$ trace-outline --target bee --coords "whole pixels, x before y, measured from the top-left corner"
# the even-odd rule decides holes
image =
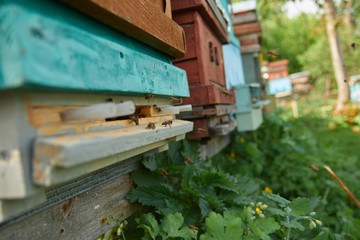
[[[103,217],[102,220],[103,223],[107,223],[109,219],[108,217]]]
[[[278,54],[274,51],[268,51],[268,55],[272,57],[273,59],[277,57],[278,57],[282,56]]]
[[[189,225],[188,228],[194,230],[198,230],[198,227],[191,225]]]
[[[137,125],[139,125],[139,119],[138,121],[139,117],[135,114],[134,114],[130,116],[130,123],[133,122]]]
[[[180,103],[181,100],[179,98],[169,97],[169,100],[173,103]]]
[[[154,104],[153,106],[156,113],[157,112],[161,112],[161,108],[157,107],[158,106]]]
[[[166,170],[165,169],[161,169],[161,173],[165,176],[169,175],[168,174]]]
[[[189,158],[185,158],[185,161],[190,164],[194,164],[194,162]]]
[[[356,44],[355,43],[351,43],[351,45],[349,46],[351,46],[354,51],[355,49]]]
[[[253,104],[254,104],[258,101],[257,98],[253,98],[251,99],[252,103]]]
[[[312,165],[310,165],[309,168],[314,171],[318,172],[319,170],[319,169]]]
[[[347,81],[345,78],[344,80],[345,84]]]
[[[155,129],[155,123],[149,122],[146,128],[147,129]]]
[[[168,124],[169,125],[170,129],[173,122],[171,121],[173,120],[167,120],[162,123],[162,125],[164,125],[165,128]]]
[[[223,90],[220,92],[227,96],[231,96],[231,93],[230,92],[226,90]]]
[[[203,133],[203,134],[207,133],[207,130],[206,130],[202,128],[198,128],[193,130],[196,132]]]
[[[145,95],[145,99],[147,99],[149,101],[153,99],[154,95],[153,93],[149,93]]]

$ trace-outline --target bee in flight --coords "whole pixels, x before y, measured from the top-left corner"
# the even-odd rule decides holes
[[[162,125],[164,125],[165,128],[168,124],[171,129],[172,121],[173,120],[167,120],[162,123]]]
[[[169,97],[169,100],[173,103],[180,103],[180,99],[178,98],[173,97]]]
[[[157,112],[161,112],[161,108],[160,108],[155,104],[154,103],[153,107],[156,113]]]
[[[278,54],[274,51],[268,51],[268,55],[272,57],[273,59],[277,57],[278,57],[282,56]]]
[[[356,44],[355,43],[351,43],[351,45],[349,46],[351,46],[354,51],[355,49]]]
[[[223,90],[220,92],[227,96],[231,96],[231,93],[230,92],[226,90]]]
[[[196,132],[203,133],[203,134],[207,133],[207,130],[206,130],[202,128],[198,128],[193,130]]]
[[[189,158],[185,158],[185,161],[190,164],[194,164],[194,162]]]
[[[149,122],[146,128],[147,129],[155,129],[155,123]]]
[[[198,227],[191,225],[189,225],[188,228],[194,230],[198,230]]]
[[[130,123],[133,122],[137,125],[139,125],[139,117],[135,114],[134,114],[130,116]]]
[[[165,169],[161,169],[161,173],[165,176],[169,175],[168,174],[166,170]]]
[[[149,93],[145,95],[145,99],[147,99],[149,101],[153,99],[154,95],[153,93]]]
[[[309,168],[314,171],[318,172],[319,170],[319,169],[312,165],[310,165]]]

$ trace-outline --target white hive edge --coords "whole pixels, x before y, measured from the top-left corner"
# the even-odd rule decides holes
[[[178,106],[180,112],[185,112],[192,111],[192,105],[190,104],[186,105],[184,105]]]

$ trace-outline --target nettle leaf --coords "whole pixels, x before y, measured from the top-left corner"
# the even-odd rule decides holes
[[[185,169],[182,176],[181,184],[185,186],[189,186],[192,178],[194,175],[195,170],[195,166],[193,165],[187,165],[185,168]]]
[[[236,192],[238,191],[238,187],[236,183],[236,179],[231,176],[230,175],[223,172],[214,168],[212,168],[201,172],[200,178],[201,178],[202,185],[207,186],[219,187],[219,188],[227,190]]]
[[[145,167],[151,171],[153,171],[159,168],[158,167],[157,161],[155,156],[151,156],[147,157],[147,158],[142,161],[144,162],[142,162]]]
[[[226,213],[226,220],[219,214],[211,212],[208,218],[206,218],[205,223],[208,231],[200,236],[200,240],[221,240],[228,239],[237,240],[241,240],[243,235],[243,229],[242,222],[241,218],[236,215],[237,214]]]
[[[184,208],[184,207],[177,199],[171,198],[170,199],[166,199],[164,200],[165,204],[163,206],[159,206],[159,212],[163,215],[165,216],[172,213],[178,212],[182,212]]]
[[[209,202],[203,199],[204,198],[199,198],[199,206],[201,210],[201,214],[203,218],[207,217],[209,214],[211,210],[211,208]]]
[[[289,206],[290,207],[292,211],[291,210],[291,215],[296,216],[302,216],[307,214],[308,213],[309,205],[310,202],[309,199],[300,197],[298,197],[291,202]]]
[[[138,218],[135,219],[138,225],[137,228],[141,228],[144,229],[145,233],[145,240],[146,238],[146,237],[150,237],[155,240],[157,236],[158,236],[160,232],[160,228],[157,221],[152,213],[147,213],[149,214],[143,214]]]
[[[266,193],[264,193],[265,197],[266,197],[271,200],[279,204],[279,206],[284,207],[285,207],[290,203],[291,203],[290,201],[278,195]]]
[[[163,186],[160,186],[155,188],[151,187],[138,187],[132,190],[127,196],[128,199],[132,202],[138,202],[142,204],[142,205],[151,206],[163,206],[166,204],[165,201],[167,199],[173,199],[171,192],[167,188]]]
[[[165,218],[162,223],[163,236],[167,238],[171,238],[178,237],[185,239],[183,240],[188,240],[192,239],[197,238],[197,230],[192,230],[185,226],[183,228],[184,219],[181,213],[176,213],[174,214],[168,214]]]
[[[183,141],[183,150],[182,154],[184,158],[189,158],[193,161],[195,162],[199,160],[199,145],[197,141],[192,141],[185,138]]]
[[[253,222],[249,224],[251,229],[254,234],[255,235],[260,237],[261,239],[266,240],[271,240],[271,239],[268,235],[271,233],[275,232],[276,230],[280,229],[280,225],[276,222],[274,218],[270,217],[268,218],[259,218],[257,219]]]
[[[300,230],[301,231],[305,230],[305,227],[300,223],[295,220],[293,220],[289,222],[283,221],[281,222],[281,226],[282,225],[287,228],[291,228]]]
[[[131,176],[134,181],[136,185],[144,187],[156,186],[160,186],[162,184],[163,180],[158,177],[147,171],[135,171],[131,173]]]
[[[267,212],[271,214],[272,215],[278,215],[283,217],[286,216],[286,212],[282,210],[277,208],[269,207],[267,210]]]
[[[169,160],[174,164],[181,165],[179,164],[184,164],[184,158],[181,153],[182,143],[182,141],[177,141],[173,142],[170,142],[169,144],[169,148],[168,152]]]

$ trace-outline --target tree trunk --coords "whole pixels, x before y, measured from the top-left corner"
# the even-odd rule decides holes
[[[324,0],[324,6],[326,17],[326,26],[330,48],[331,56],[338,88],[338,97],[335,110],[335,115],[345,108],[345,104],[350,100],[350,91],[349,89],[347,72],[345,67],[339,40],[336,30],[336,24],[335,26],[336,21],[335,16],[335,7],[332,0]]]
[[[353,0],[349,0],[348,2],[347,0],[345,12],[345,17],[344,21],[346,26],[350,27],[354,26],[353,25],[351,14],[351,9],[353,4]]]

